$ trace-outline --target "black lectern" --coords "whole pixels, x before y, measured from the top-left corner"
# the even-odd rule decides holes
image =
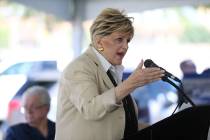
[[[124,139],[125,140],[188,140],[192,139],[197,140],[207,140],[209,126],[210,124],[210,106],[194,106],[196,107],[191,107],[183,110],[177,113],[158,122],[144,129],[129,137]]]

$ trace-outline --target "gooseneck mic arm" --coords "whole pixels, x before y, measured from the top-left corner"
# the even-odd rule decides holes
[[[162,80],[169,83],[170,84],[178,90],[178,94],[182,97],[184,97],[181,99],[183,99],[179,104],[178,106],[180,107],[184,102],[187,103],[189,102],[193,108],[194,107],[196,106],[192,100],[184,93],[183,89],[182,89],[173,82],[166,77],[163,77]]]

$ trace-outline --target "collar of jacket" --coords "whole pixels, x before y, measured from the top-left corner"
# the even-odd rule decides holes
[[[86,50],[85,55],[86,55],[95,63],[98,69],[99,74],[103,77],[103,80],[106,85],[110,88],[114,87],[114,86],[108,76],[106,72],[102,66],[99,60],[98,59],[98,58],[95,53],[92,49],[91,47],[93,46],[91,46]]]

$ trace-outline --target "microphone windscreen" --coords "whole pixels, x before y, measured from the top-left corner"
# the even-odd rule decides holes
[[[144,61],[144,66],[147,67],[155,67],[154,64],[154,62],[150,59],[148,59]]]

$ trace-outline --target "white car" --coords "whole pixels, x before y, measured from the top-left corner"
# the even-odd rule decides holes
[[[7,118],[8,112],[8,103],[12,100],[13,96],[17,93],[26,82],[27,81],[27,77],[24,75],[1,75],[0,78],[0,99],[1,97],[0,106],[0,120],[3,121]]]
[[[25,89],[31,85],[29,84],[35,84],[35,81],[41,83],[41,81],[46,82],[56,82],[58,79],[60,73],[59,72],[57,68],[57,61],[55,60],[24,60],[19,61],[2,61],[0,64],[0,100],[1,98],[0,106],[0,121],[5,121],[11,113],[11,108],[16,108],[17,105],[18,107],[18,103],[11,102],[14,98],[22,94]]]

